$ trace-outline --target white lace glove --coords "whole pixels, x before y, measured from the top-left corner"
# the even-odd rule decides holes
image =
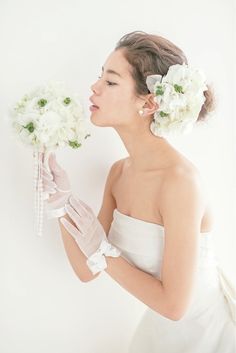
[[[48,166],[49,170],[48,170],[44,160],[45,155],[43,153],[41,156],[43,164],[42,165],[43,173],[42,171],[43,183],[43,190],[44,200],[47,200],[47,208],[46,213],[48,219],[61,217],[67,213],[64,207],[69,198],[71,194],[71,188],[69,180],[66,172],[57,162],[55,153],[50,153],[48,161]]]
[[[69,203],[64,206],[69,216],[74,223],[74,225],[64,218],[61,218],[60,221],[67,230],[73,237],[76,241],[82,251],[88,259],[87,260],[87,264],[92,273],[95,274],[107,268],[107,264],[105,256],[119,257],[121,253],[121,251],[108,242],[106,234],[101,224],[95,215],[92,209],[81,200],[72,196],[69,199]]]

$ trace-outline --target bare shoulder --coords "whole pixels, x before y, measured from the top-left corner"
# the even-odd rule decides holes
[[[114,162],[111,166],[108,173],[106,183],[107,184],[110,186],[110,191],[113,197],[114,197],[112,189],[116,182],[118,180],[122,173],[124,166],[126,158],[122,158]],[[106,186],[105,187],[106,189]]]
[[[128,158],[123,158],[121,159],[120,159],[114,162],[111,167],[109,172],[109,176],[114,177],[112,178],[118,177],[121,173],[122,172],[125,161]]]
[[[200,183],[201,179],[201,176],[199,170],[191,163],[181,162],[171,167],[166,170],[165,179],[168,182],[172,181],[176,179],[180,180],[183,178],[191,180],[199,181]]]
[[[171,167],[166,170],[165,175],[163,179],[162,189],[163,191],[167,191],[169,187],[180,187],[184,188],[193,187],[200,189],[198,190],[200,191],[204,189],[204,185],[203,180],[199,171],[191,162],[181,162]]]
[[[167,168],[166,173],[166,181],[168,182],[172,181],[172,182],[176,179],[180,182],[182,178],[187,180],[201,184],[203,188],[204,186],[203,180],[200,173],[200,172],[196,166],[187,158],[181,154],[179,153],[175,163],[169,168]]]
[[[202,209],[204,210],[206,206],[205,189],[204,183],[200,173],[198,169],[190,162],[181,162],[167,169],[164,176],[160,193],[160,209],[161,213],[164,212],[164,206],[169,207],[169,202],[178,201],[179,204],[183,202],[187,199],[197,200],[199,204],[201,204]]]

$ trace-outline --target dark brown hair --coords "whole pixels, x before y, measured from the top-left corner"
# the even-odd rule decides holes
[[[132,67],[132,71],[131,74],[135,82],[136,95],[144,95],[150,93],[146,84],[146,76],[154,74],[159,74],[163,76],[167,74],[168,70],[171,65],[188,63],[186,56],[182,50],[170,41],[163,37],[158,35],[146,33],[142,31],[134,31],[123,36],[118,42],[115,47],[115,50],[124,49],[124,55],[126,59]],[[207,84],[208,90],[203,92],[206,98],[198,117],[197,121],[204,120],[207,115],[215,109],[215,101],[212,88]]]

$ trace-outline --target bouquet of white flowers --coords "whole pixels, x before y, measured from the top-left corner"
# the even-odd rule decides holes
[[[47,84],[37,87],[25,95],[10,109],[11,125],[13,135],[27,146],[33,149],[34,162],[35,200],[35,207],[36,211],[38,235],[41,236],[42,232],[43,207],[42,162],[42,158],[39,158],[39,153],[44,153],[44,162],[46,166],[50,152],[61,147],[69,146],[74,149],[80,147],[82,143],[90,134],[85,123],[85,116],[78,95],[72,94],[68,91],[63,82],[59,81],[50,81]]]

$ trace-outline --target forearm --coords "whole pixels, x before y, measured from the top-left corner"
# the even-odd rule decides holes
[[[95,278],[100,274],[98,273],[94,275],[92,273],[89,269],[86,263],[87,258],[81,250],[75,240],[69,233],[61,223],[58,217],[58,221],[60,228],[61,232],[64,246],[65,249],[70,263],[74,271],[81,281],[86,282],[91,280]],[[66,215],[62,216],[68,220],[68,221],[72,222],[69,216],[66,214]]]
[[[135,267],[128,262],[122,257],[120,256],[115,258],[113,257],[106,257],[107,264],[107,268],[105,270],[109,275],[125,289],[153,310],[162,315],[172,320],[174,314],[170,306],[161,281],[149,274]]]

